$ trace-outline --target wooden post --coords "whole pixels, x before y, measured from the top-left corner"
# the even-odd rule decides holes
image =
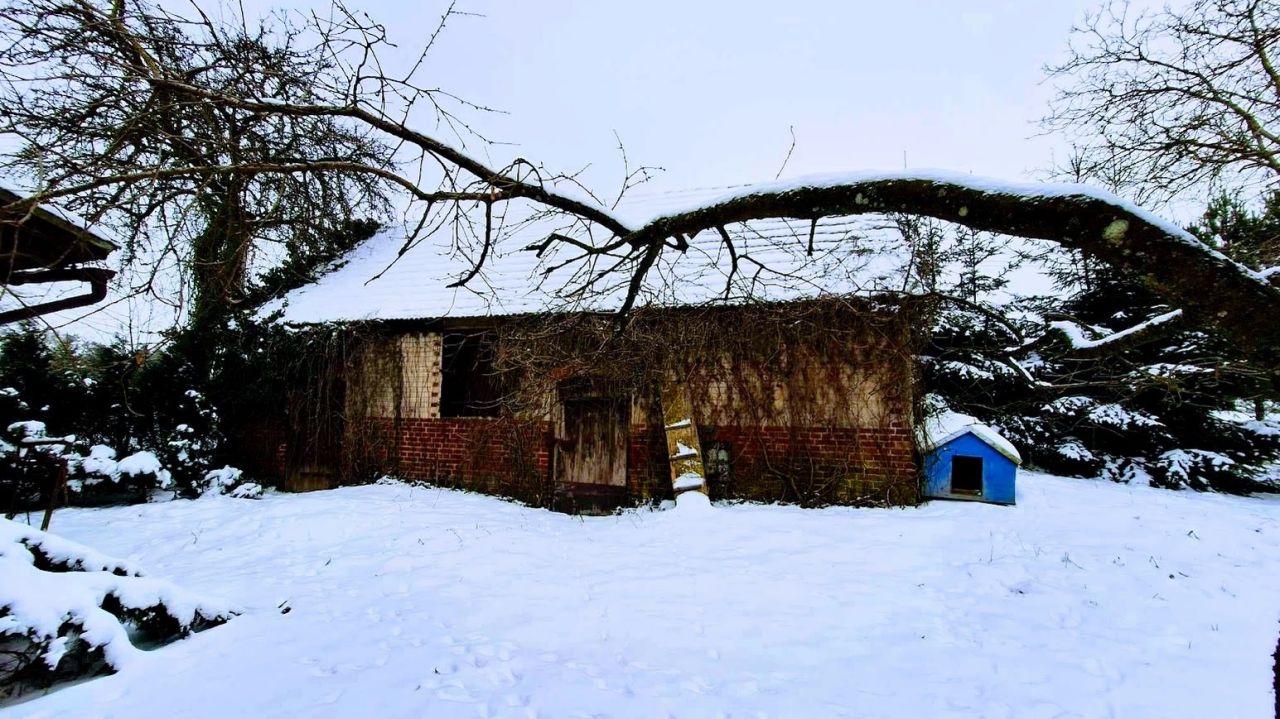
[[[41,525],[41,531],[48,531],[59,493],[65,494],[65,489],[68,477],[68,469],[66,459],[59,459],[59,471],[56,477],[52,479],[49,500]]]
[[[41,531],[47,531],[50,525],[53,512],[56,506],[57,498],[60,492],[64,494],[68,476],[68,463],[65,457],[59,457],[59,472],[51,481],[49,500],[42,522]],[[56,445],[69,446],[73,438],[45,438],[41,439],[24,439],[19,441],[23,445],[29,447]]]
[[[670,374],[663,383],[661,394],[662,411],[673,489],[676,495],[693,490],[708,494],[701,449],[696,426],[692,417],[692,406],[686,385],[681,379]]]

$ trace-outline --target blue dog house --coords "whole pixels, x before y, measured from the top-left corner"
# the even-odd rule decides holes
[[[924,468],[924,497],[958,499],[1011,505],[1015,503],[1015,480],[1017,468],[1022,462],[1016,448],[992,428],[964,415],[948,412],[926,424],[926,433],[921,446]]]

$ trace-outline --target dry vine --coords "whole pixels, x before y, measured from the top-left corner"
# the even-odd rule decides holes
[[[543,418],[560,388],[575,381],[589,381],[613,395],[632,398],[631,424],[659,437],[662,423],[656,412],[660,386],[674,376],[682,378],[695,408],[695,421],[707,438],[733,437],[736,479],[714,487],[721,496],[815,504],[836,502],[858,504],[900,503],[914,500],[914,474],[906,484],[887,481],[887,468],[875,466],[875,458],[888,452],[874,431],[909,426],[915,411],[915,352],[920,343],[918,313],[929,311],[922,303],[907,300],[888,303],[841,297],[810,301],[730,307],[638,310],[620,334],[610,316],[586,315],[532,318],[503,325],[497,332],[498,370],[508,375],[508,403],[515,416]],[[669,493],[663,457],[661,474],[642,493],[662,496]]]

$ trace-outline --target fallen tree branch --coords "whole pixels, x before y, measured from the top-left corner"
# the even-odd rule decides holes
[[[1135,276],[1145,286],[1185,312],[1186,320],[1227,336],[1261,366],[1280,372],[1280,305],[1280,289],[1179,228],[1109,194],[1084,186],[1010,185],[967,176],[940,174],[911,174],[853,175],[750,188],[711,204],[655,219],[624,238],[638,251],[646,251],[622,308],[624,317],[634,304],[642,278],[660,251],[663,239],[731,224],[771,218],[809,219],[877,213],[907,213],[932,217],[984,231],[1050,241],[1085,252]]]

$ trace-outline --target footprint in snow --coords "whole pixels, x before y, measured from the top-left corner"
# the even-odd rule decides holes
[[[476,697],[468,691],[463,683],[454,679],[443,686],[435,690],[435,697],[443,700],[464,703],[469,703],[477,701]]]
[[[600,670],[592,664],[586,664],[574,661],[570,661],[563,664],[566,668],[580,671],[590,677],[594,678],[600,676]]]
[[[490,675],[496,685],[508,688],[515,687],[523,676],[507,667],[493,670]]]

